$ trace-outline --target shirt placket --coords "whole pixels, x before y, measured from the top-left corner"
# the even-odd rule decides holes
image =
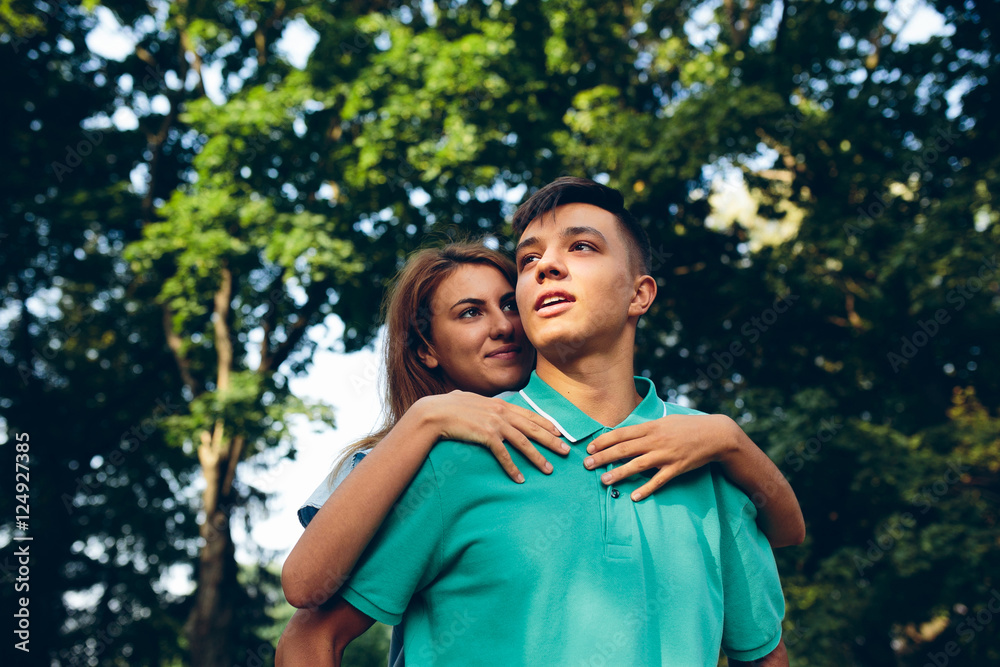
[[[632,507],[627,493],[615,485],[605,485],[600,479],[603,474],[614,469],[615,464],[610,464],[594,470],[599,491],[604,523],[604,533],[605,553],[608,558],[632,558],[633,526],[634,520]],[[593,438],[613,430],[605,427],[594,434]]]

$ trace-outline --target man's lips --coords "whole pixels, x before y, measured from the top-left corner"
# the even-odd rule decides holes
[[[567,293],[559,291],[552,291],[541,294],[535,303],[535,311],[540,311],[557,306],[564,305],[575,301],[574,297]]]
[[[515,357],[520,353],[522,349],[520,346],[513,344],[508,344],[501,347],[486,355],[489,358],[498,358],[507,359]]]

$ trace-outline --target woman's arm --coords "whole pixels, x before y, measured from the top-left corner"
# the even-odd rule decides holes
[[[336,667],[340,665],[344,650],[349,643],[362,634],[373,624],[374,620],[356,609],[338,596],[317,609],[297,609],[280,637],[276,648],[275,667]]]
[[[733,483],[747,494],[758,509],[757,523],[774,548],[801,544],[805,537],[804,517],[794,492],[785,476],[770,459],[731,418],[723,415],[716,415],[731,424],[730,429],[737,445],[727,456],[723,455],[719,460],[724,473]]]
[[[553,469],[528,438],[558,453],[568,453],[568,447],[558,437],[558,430],[542,417],[501,400],[457,391],[446,394],[422,398],[413,405],[390,432],[357,466],[344,480],[314,517],[284,563],[282,571],[282,588],[289,603],[298,608],[315,608],[330,598],[347,579],[356,562],[437,441],[443,439],[467,441],[489,448],[506,472],[517,482],[524,480],[503,443],[507,441],[544,472],[549,473]]]
[[[805,538],[804,520],[798,502],[790,485],[778,468],[732,419],[724,415],[690,415],[674,414],[645,423],[614,430],[598,437],[587,448],[591,456],[585,460],[585,467],[594,469],[621,459],[636,457],[602,476],[604,484],[611,484],[645,470],[659,468],[653,479],[632,493],[632,500],[642,500],[674,477],[712,462],[719,462],[725,475],[751,498],[758,509],[757,523],[774,548],[800,544]]]

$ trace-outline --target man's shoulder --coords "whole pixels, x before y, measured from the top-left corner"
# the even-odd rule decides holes
[[[756,517],[756,509],[750,498],[725,475],[720,464],[712,462],[705,467],[706,472],[710,475],[720,507],[727,508],[730,513],[736,512],[737,514],[744,512]],[[707,413],[688,407],[664,401],[665,415],[673,414],[707,416]]]
[[[432,479],[438,487],[449,485],[456,489],[459,485],[470,485],[474,488],[484,480],[492,481],[495,477],[503,480],[507,479],[492,453],[485,447],[469,442],[450,440],[441,440],[433,447],[418,473],[425,479]]]
[[[705,466],[710,472],[715,493],[717,506],[720,513],[720,518],[729,522],[735,526],[755,523],[757,512],[757,508],[752,499],[725,475],[720,464],[712,462]]]

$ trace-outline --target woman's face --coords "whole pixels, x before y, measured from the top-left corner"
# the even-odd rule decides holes
[[[516,305],[514,289],[500,271],[488,265],[464,264],[443,280],[431,298],[431,332],[432,348],[420,354],[421,359],[428,368],[441,368],[451,388],[487,395],[492,395],[523,386],[534,365],[534,351],[525,337]]]

